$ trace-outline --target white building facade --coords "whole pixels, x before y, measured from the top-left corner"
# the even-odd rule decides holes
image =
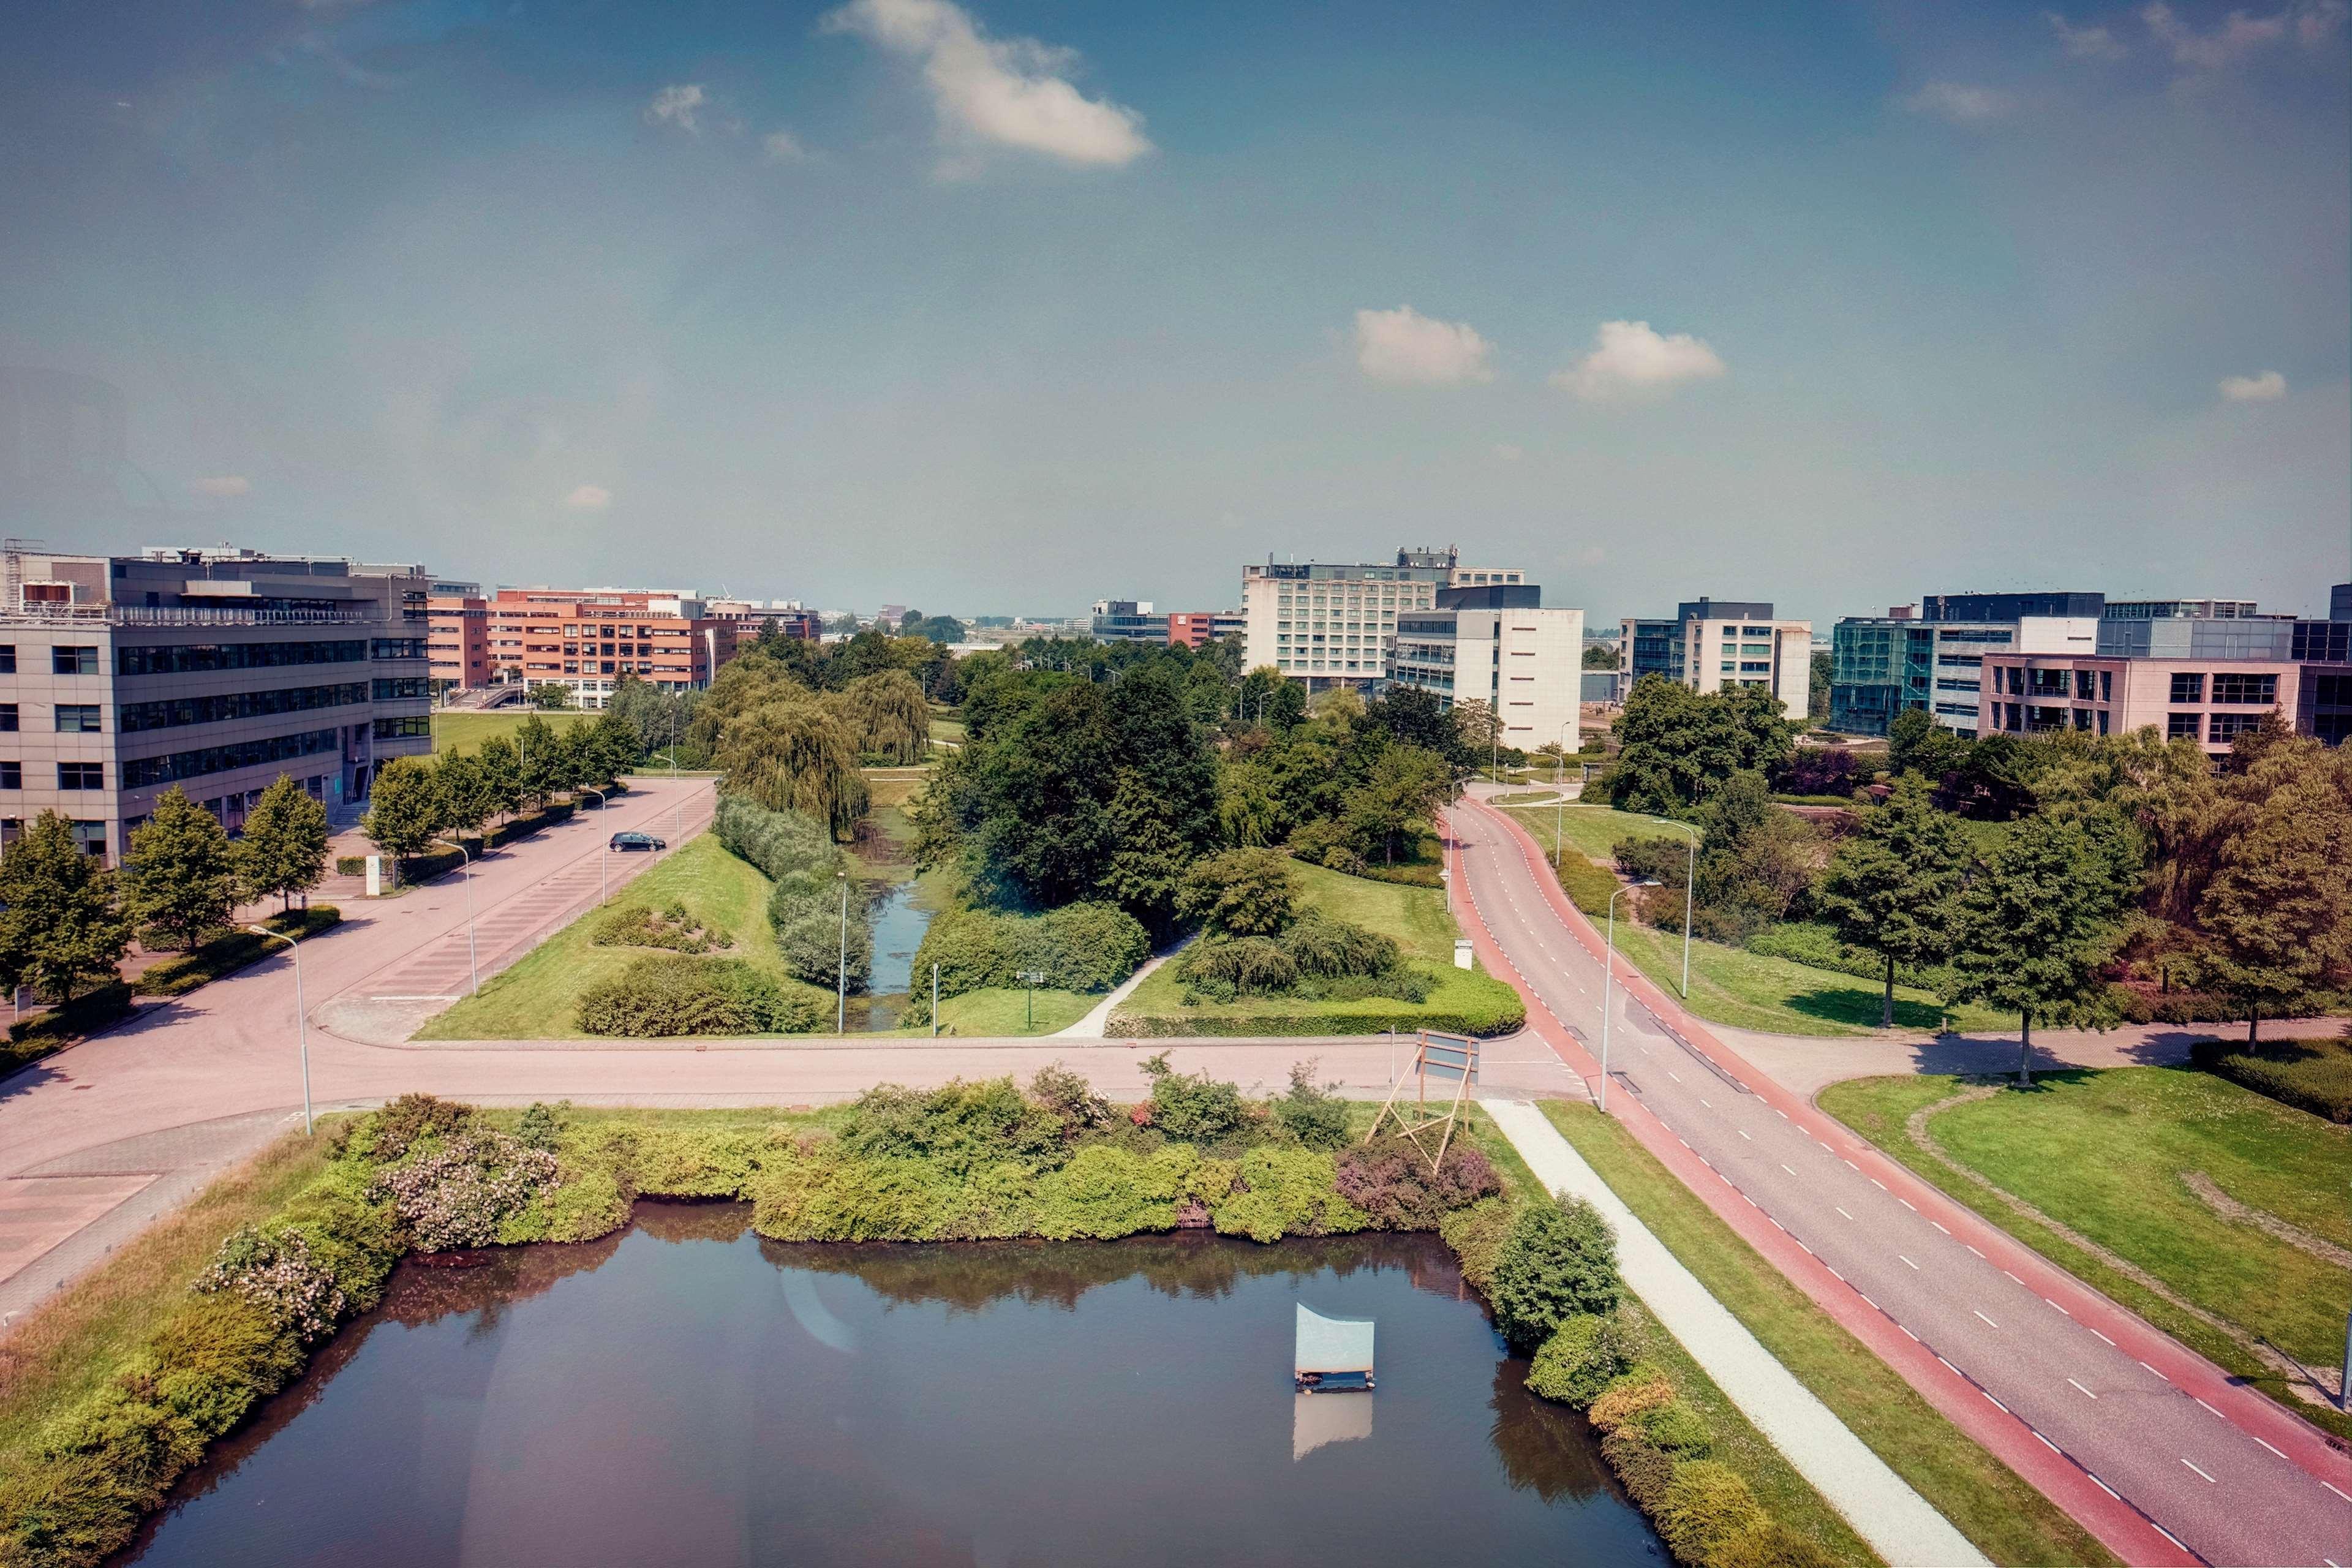
[[[1455,550],[1400,550],[1392,562],[1374,563],[1276,563],[1244,566],[1242,607],[1246,667],[1270,667],[1315,692],[1339,687],[1369,691],[1390,675],[1390,653],[1401,615],[1435,609],[1440,590],[1475,581],[1481,586],[1524,581],[1519,568],[1463,568]]]
[[[1431,608],[1401,616],[1391,666],[1392,684],[1430,691],[1447,710],[1463,702],[1483,702],[1498,717],[1500,745],[1527,752],[1557,742],[1572,752],[1580,746],[1580,711],[1584,612],[1576,608],[1527,607]]]

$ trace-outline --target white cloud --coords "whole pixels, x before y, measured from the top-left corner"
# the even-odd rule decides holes
[[[2195,70],[2218,71],[2293,37],[2305,47],[2318,47],[2332,37],[2352,10],[2346,0],[2302,0],[2267,16],[2232,10],[2214,30],[2201,33],[2179,17],[2169,5],[2158,0],[2139,12],[2151,35],[2170,52],[2177,64]]]
[[[698,114],[708,101],[705,88],[699,84],[673,84],[663,87],[653,96],[643,115],[647,123],[673,125],[691,134],[699,134]]]
[[[2235,375],[2223,378],[2217,385],[2221,396],[2232,402],[2267,402],[2279,400],[2286,395],[2287,384],[2284,374],[2273,370],[2252,376]]]
[[[1660,335],[1645,321],[1615,321],[1601,324],[1593,351],[1571,369],[1560,371],[1550,378],[1552,384],[1589,401],[1664,396],[1680,383],[1721,377],[1727,367],[1707,342],[1687,334]]]
[[[1493,455],[1500,460],[1507,462],[1517,462],[1524,457],[1524,448],[1517,444],[1503,442],[1497,442],[1492,447]]]
[[[233,499],[249,494],[252,488],[250,480],[243,475],[219,475],[200,477],[189,480],[187,487],[192,493],[212,499]]]
[[[1121,105],[1085,97],[1063,74],[1076,61],[1074,52],[1027,39],[995,39],[985,37],[971,15],[946,0],[854,0],[824,17],[827,30],[856,32],[886,49],[920,61],[944,138],[974,148],[992,144],[1040,153],[1074,165],[1119,167],[1153,150],[1141,132],[1141,115]],[[950,158],[942,174],[969,173],[970,157]]]
[[[1359,368],[1372,380],[1392,384],[1454,384],[1492,380],[1488,362],[1493,347],[1468,323],[1449,323],[1423,316],[1406,304],[1392,310],[1359,310],[1354,320]]]
[[[2352,5],[2347,5],[2346,0],[2318,0],[2315,4],[2307,5],[2299,10],[2296,16],[2296,32],[2298,42],[2307,47],[2315,47],[2325,44],[2352,14]]]
[[[1945,81],[1930,81],[1916,91],[1895,100],[1897,106],[1909,111],[1932,115],[1956,124],[1979,126],[2004,116],[2014,105],[2010,95],[1997,89]]]
[[[2092,59],[2121,58],[2128,51],[2106,26],[2095,25],[2078,26],[2071,24],[2059,12],[2044,12],[2044,18],[2052,26],[2063,53],[2069,58]]]
[[[612,499],[611,491],[604,487],[593,484],[583,483],[575,488],[565,499],[564,504],[571,509],[584,510],[600,510],[608,507]]]
[[[794,134],[785,130],[777,130],[767,134],[761,141],[762,153],[771,163],[798,163],[806,161],[811,155]]]

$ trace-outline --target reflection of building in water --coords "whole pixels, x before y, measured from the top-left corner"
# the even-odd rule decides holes
[[[1293,1458],[1296,1463],[1316,1448],[1328,1444],[1370,1438],[1373,1429],[1374,1399],[1366,1398],[1332,1397],[1302,1392],[1294,1394]]]

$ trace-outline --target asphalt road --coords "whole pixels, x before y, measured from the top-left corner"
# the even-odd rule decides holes
[[[1610,1094],[1617,1110],[1634,1100],[1727,1185],[1708,1196],[1721,1207],[1745,1201],[1829,1272],[1833,1294],[1847,1289],[1937,1358],[1925,1365],[1946,1384],[1921,1389],[1943,1407],[1969,1398],[1986,1398],[2189,1552],[2218,1564],[2352,1564],[2352,1468],[2315,1431],[2252,1393],[2230,1387],[2221,1373],[1888,1163],[1835,1122],[1783,1094],[1757,1092],[1755,1074],[1651,988],[1654,1005],[1634,996],[1621,970],[1611,1022]],[[1538,850],[1490,811],[1473,805],[1453,813],[1465,895],[1527,990],[1595,1055],[1601,1048],[1603,969],[1570,922]],[[1856,1302],[1822,1300],[1851,1316]],[[2110,1519],[2104,1537],[2129,1536]]]

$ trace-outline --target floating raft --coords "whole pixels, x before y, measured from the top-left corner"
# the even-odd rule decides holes
[[[1294,1369],[1296,1388],[1301,1392],[1370,1391],[1374,1386],[1374,1321],[1327,1318],[1298,1303]]]

